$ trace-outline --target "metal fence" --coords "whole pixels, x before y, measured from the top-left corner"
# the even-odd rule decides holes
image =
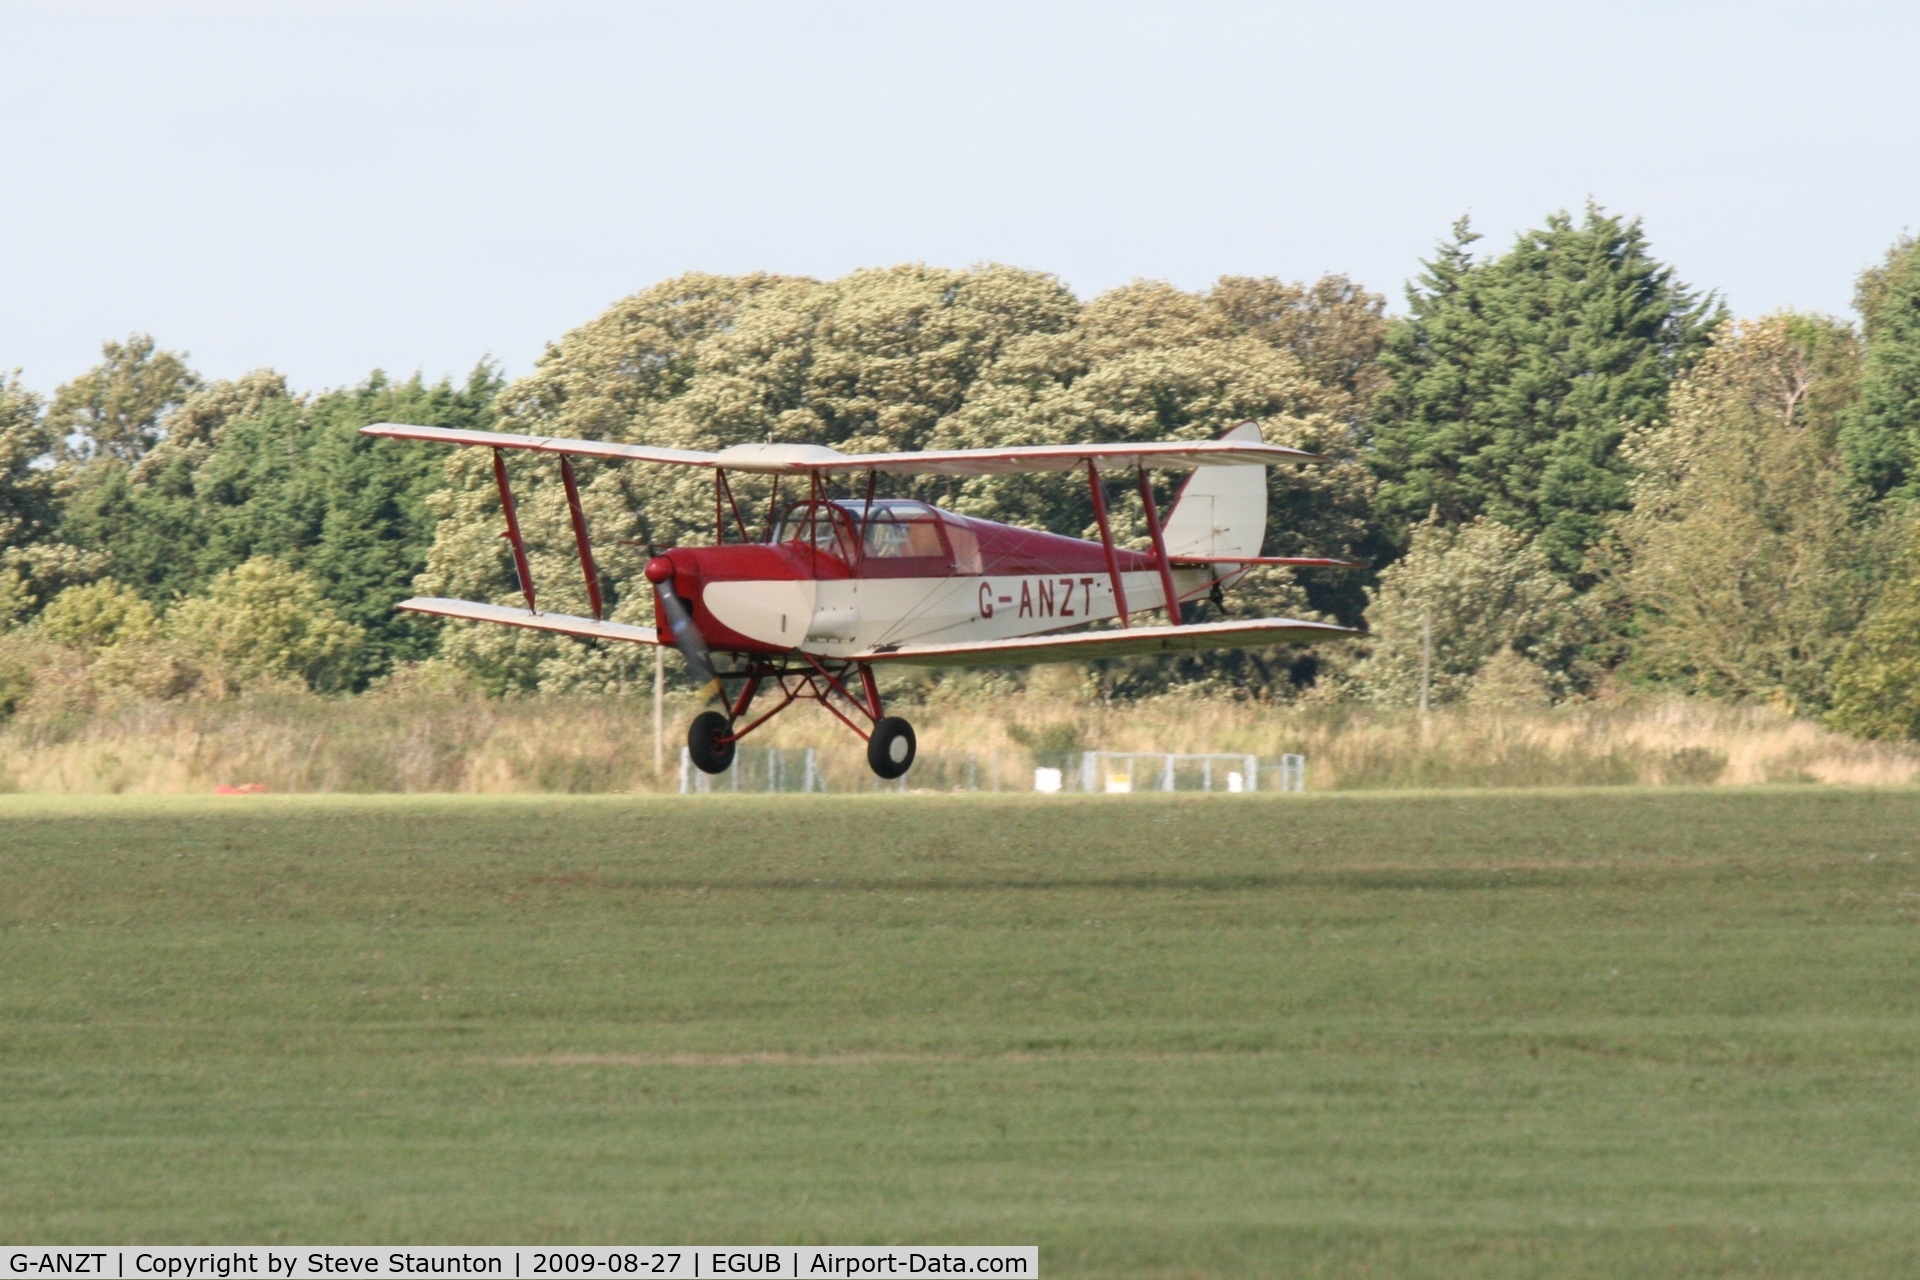
[[[719,776],[709,775],[693,766],[688,749],[682,748],[679,775],[680,794],[735,793],[810,793],[827,791],[826,780],[819,768],[814,748],[743,748],[737,748],[733,766]]]
[[[1275,764],[1264,765],[1256,755],[1229,753],[1118,752],[1084,751],[1077,774],[1080,791],[1112,794],[1146,790],[1156,791],[1253,792],[1265,789],[1299,793],[1305,789],[1305,759],[1299,754],[1282,755]]]
[[[695,768],[685,748],[681,753],[677,788],[681,794],[806,794],[810,793],[1039,791],[1117,794],[1135,791],[1236,793],[1261,791],[1300,792],[1305,790],[1305,757],[1289,753],[1269,762],[1249,754],[1086,751],[1065,768],[1034,768],[1023,754],[1008,758],[998,752],[921,754],[907,776],[889,782],[869,773],[863,753],[840,753],[823,760],[812,747],[741,747],[729,771],[714,777]]]

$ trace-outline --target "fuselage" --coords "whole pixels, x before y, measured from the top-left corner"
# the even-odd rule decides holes
[[[675,592],[690,606],[695,624],[713,649],[768,656],[799,650],[833,659],[887,646],[1005,639],[1073,628],[1118,615],[1106,554],[1100,543],[962,516],[915,501],[812,501],[794,503],[767,542],[669,550]],[[1115,548],[1128,613],[1166,608],[1165,590],[1152,555]],[[1175,569],[1175,593],[1182,602],[1208,593],[1216,575],[1211,570]]]

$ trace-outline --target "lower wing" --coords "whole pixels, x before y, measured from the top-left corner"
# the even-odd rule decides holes
[[[926,666],[965,665],[1021,665],[1162,653],[1306,643],[1362,635],[1361,630],[1331,624],[1283,618],[1264,619],[1136,628],[940,645],[906,645],[853,654],[853,661],[899,663]]]
[[[446,598],[413,598],[398,603],[396,609],[443,617],[494,623],[575,636],[652,644],[661,643],[655,628],[554,613],[536,613],[520,608]]]

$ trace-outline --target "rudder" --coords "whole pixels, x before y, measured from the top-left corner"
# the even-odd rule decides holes
[[[1169,556],[1258,556],[1265,541],[1268,496],[1266,468],[1260,465],[1198,466],[1185,482],[1164,526],[1163,534]],[[1262,438],[1259,423],[1248,421],[1226,432],[1221,439],[1259,442]]]

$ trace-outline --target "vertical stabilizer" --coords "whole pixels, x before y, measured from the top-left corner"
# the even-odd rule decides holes
[[[1264,543],[1267,514],[1267,469],[1262,465],[1198,466],[1185,483],[1165,523],[1164,536],[1169,556],[1258,556]],[[1248,421],[1224,433],[1222,440],[1261,441],[1260,424]]]

